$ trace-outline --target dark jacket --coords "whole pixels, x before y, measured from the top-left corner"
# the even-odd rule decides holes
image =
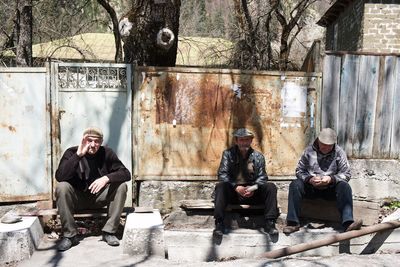
[[[101,146],[97,152],[93,155],[87,154],[81,158],[76,154],[78,147],[77,145],[66,150],[60,161],[58,168],[55,174],[56,180],[60,182],[65,181],[71,183],[74,187],[85,191],[89,185],[96,179],[106,175],[110,179],[110,183],[117,182],[123,182],[131,180],[131,175],[128,169],[123,164],[112,149],[107,147]],[[86,160],[90,163],[85,165],[88,166],[90,170],[85,173],[85,168],[81,168],[86,164],[81,164]]]
[[[218,176],[219,180],[225,182],[229,182],[232,186],[236,186],[238,181],[238,177],[241,172],[244,177],[242,177],[246,180],[246,184],[251,185],[253,184],[264,185],[267,183],[268,177],[265,168],[265,158],[260,152],[256,151],[251,148],[248,151],[246,159],[243,159],[240,153],[239,149],[237,145],[236,145],[224,151],[222,157],[219,168],[218,172]]]
[[[348,182],[351,177],[350,169],[346,154],[341,147],[336,144],[331,152],[327,154],[322,154],[319,150],[318,143],[316,139],[313,144],[307,147],[303,153],[299,162],[296,169],[296,174],[297,178],[307,182],[311,177],[324,175],[332,178],[334,185],[340,181]]]

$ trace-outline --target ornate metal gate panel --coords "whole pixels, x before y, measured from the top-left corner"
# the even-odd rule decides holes
[[[95,64],[53,63],[52,67],[54,91],[53,98],[53,128],[55,165],[53,170],[55,170],[62,154],[68,147],[78,145],[82,137],[82,133],[85,128],[89,126],[96,126],[101,128],[104,133],[104,145],[111,147],[117,154],[126,167],[132,171],[131,148],[131,69],[130,65],[120,64]],[[129,183],[129,193],[126,205],[130,205],[132,197],[132,183]]]

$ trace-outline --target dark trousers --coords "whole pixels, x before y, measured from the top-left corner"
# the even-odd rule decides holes
[[[214,218],[218,221],[223,221],[225,213],[225,210],[228,204],[265,204],[264,214],[266,220],[276,220],[279,214],[277,206],[277,187],[272,183],[268,183],[263,186],[259,186],[252,197],[248,198],[243,198],[236,192],[231,184],[227,182],[220,182],[216,185],[215,192],[215,199]]]
[[[107,220],[102,230],[102,231],[110,233],[115,233],[117,230],[120,223],[120,217],[125,203],[127,192],[127,187],[126,183],[112,183],[105,186],[101,191],[96,194],[93,194],[88,191],[84,192],[75,188],[69,182],[59,182],[56,187],[56,201],[64,236],[67,237],[74,237],[77,233],[77,227],[73,215],[76,210],[85,209],[102,208],[100,207],[108,206],[108,211]]]
[[[301,179],[296,179],[290,183],[289,189],[288,206],[287,221],[290,222],[299,224],[299,216],[301,208],[301,203],[303,198],[312,199],[318,198],[322,198],[328,200],[336,200],[336,205],[341,215],[342,224],[354,221],[353,220],[353,211],[352,190],[349,184],[341,181],[337,183],[337,184],[326,189],[321,190],[314,188],[311,184],[305,183]]]

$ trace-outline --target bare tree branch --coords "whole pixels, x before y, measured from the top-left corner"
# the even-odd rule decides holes
[[[122,49],[121,38],[119,30],[119,25],[116,13],[109,3],[108,0],[97,0],[98,4],[102,5],[109,15],[112,21],[113,27],[113,31],[115,42],[116,51],[115,58],[115,62],[117,63],[122,61]]]

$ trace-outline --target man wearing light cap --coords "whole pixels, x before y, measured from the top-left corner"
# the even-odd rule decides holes
[[[301,204],[303,198],[321,198],[329,200],[336,200],[336,205],[341,215],[341,219],[342,225],[345,231],[356,230],[361,229],[362,221],[353,219],[353,212],[352,191],[348,182],[351,177],[349,164],[345,153],[342,148],[336,144],[337,136],[335,130],[328,128],[322,129],[314,143],[306,148],[296,168],[296,177],[298,178],[290,183],[289,190],[287,224],[282,231],[287,235],[299,230],[300,225],[299,217]]]
[[[221,237],[226,231],[224,221],[225,210],[228,204],[264,204],[265,229],[268,234],[273,235],[277,234],[278,232],[275,226],[275,222],[278,216],[277,199],[277,187],[272,183],[267,183],[268,177],[265,168],[265,158],[261,153],[250,147],[254,136],[252,132],[244,128],[234,131],[235,145],[223,152],[218,172],[219,183],[215,187],[215,203],[214,216],[216,224],[214,234]]]
[[[112,149],[102,146],[103,138],[103,134],[101,130],[95,127],[89,127],[83,133],[83,137],[79,146],[75,146],[67,149],[61,159],[57,170],[55,174],[58,183],[56,187],[56,200],[62,226],[63,233],[63,237],[58,245],[58,251],[65,251],[79,243],[77,228],[73,215],[74,212],[79,209],[98,208],[107,205],[108,209],[107,221],[102,229],[103,233],[103,239],[109,246],[119,246],[119,241],[115,235],[118,228],[127,193],[127,186],[125,182],[131,180],[131,175],[129,171],[119,159]]]

